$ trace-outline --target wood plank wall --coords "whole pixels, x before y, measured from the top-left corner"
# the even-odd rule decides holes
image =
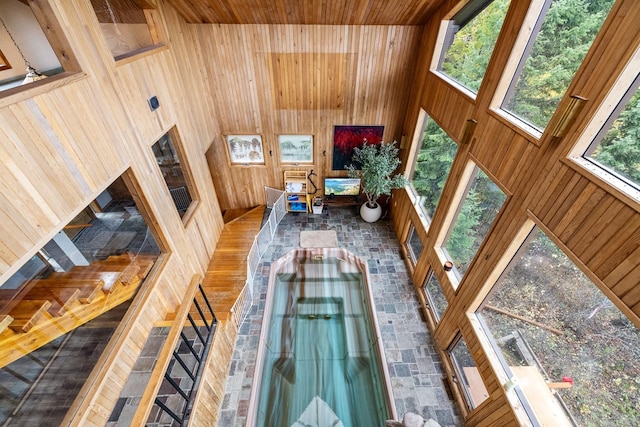
[[[182,54],[190,49],[191,41],[180,34],[183,21],[170,9],[163,9],[163,2],[158,2],[167,34],[167,46],[118,63],[113,60],[89,1],[71,0],[54,3],[53,10],[62,27],[81,72],[74,79],[44,81],[27,96],[4,97],[0,105],[0,207],[0,278],[3,282],[112,182],[126,172],[126,179],[135,190],[142,211],[150,217],[159,241],[167,254],[139,294],[115,335],[119,339],[112,342],[102,356],[95,374],[80,393],[85,399],[75,404],[65,423],[84,426],[104,425],[152,326],[177,308],[190,277],[196,274],[203,275],[224,224],[204,152],[218,131],[218,125],[211,113],[214,109],[200,79],[195,79]],[[183,144],[184,157],[193,176],[199,201],[192,218],[184,225],[176,211],[150,147],[162,135],[175,126]],[[150,111],[146,100],[153,95],[158,96],[161,106],[156,112]]]
[[[407,228],[406,223],[412,220],[425,247],[412,274],[416,286],[421,286],[431,268],[441,284],[449,303],[448,308],[435,330],[437,347],[444,352],[457,334],[461,333],[473,355],[490,395],[489,399],[466,417],[466,425],[476,426],[529,424],[520,411],[512,410],[500,384],[507,380],[491,369],[492,356],[485,353],[479,328],[467,314],[478,306],[517,247],[531,227],[536,223],[636,325],[640,325],[640,204],[567,158],[576,152],[575,146],[585,146],[578,138],[613,86],[623,67],[640,46],[640,32],[623,30],[637,24],[640,17],[640,4],[632,0],[618,0],[585,61],[570,86],[567,95],[579,95],[589,100],[565,138],[555,138],[545,133],[538,140],[490,110],[494,95],[530,2],[512,2],[493,56],[477,97],[473,99],[429,70],[440,21],[459,2],[445,1],[436,17],[425,26],[411,99],[404,127],[406,135],[413,135],[421,107],[456,141],[460,140],[465,121],[472,118],[478,121],[471,143],[460,147],[430,228],[426,230],[412,204],[409,193],[400,190],[394,201],[393,219],[400,236]],[[501,213],[456,292],[434,248],[446,224],[447,214],[466,163],[474,161],[505,190],[509,197]],[[560,113],[569,100],[566,96],[559,108]],[[407,157],[410,150],[403,150],[402,155]]]
[[[264,185],[283,188],[283,169],[312,169],[318,175],[316,183],[320,188],[324,176],[345,176],[345,171],[332,171],[333,125],[385,125],[384,140],[400,139],[408,97],[413,63],[421,32],[421,27],[380,26],[239,25],[189,25],[182,29],[195,44],[191,49],[190,61],[200,64],[197,68],[210,87],[213,114],[221,126],[207,154],[222,209],[247,208],[264,202]],[[263,166],[230,166],[224,138],[228,134],[262,134],[265,162]],[[314,136],[314,162],[302,168],[280,164],[277,140],[277,134],[310,134]]]
[[[320,178],[330,172],[333,126],[337,124],[384,124],[386,139],[400,138],[409,92],[413,60],[423,30],[416,26],[284,26],[272,25],[228,26],[188,24],[163,2],[156,2],[164,25],[165,46],[115,63],[109,50],[90,2],[83,0],[56,2],[53,10],[69,43],[69,50],[81,71],[71,78],[40,83],[36,89],[14,97],[4,97],[0,103],[0,172],[3,178],[0,187],[0,280],[4,281],[121,174],[134,191],[141,210],[155,227],[155,237],[168,253],[147,281],[100,361],[95,375],[85,386],[64,423],[72,425],[104,425],[152,326],[180,305],[182,293],[193,274],[203,274],[223,228],[221,209],[264,204],[264,184],[281,188],[283,168],[277,160],[276,134],[283,133],[314,134],[314,169]],[[183,146],[184,159],[193,177],[199,205],[185,225],[172,207],[172,202],[150,147],[158,138],[174,127]],[[265,152],[271,152],[264,167],[229,167],[223,137],[226,133],[258,133],[264,136]],[[220,383],[206,385],[218,395],[223,384],[220,372],[208,375]],[[147,98],[156,95],[161,107],[152,113],[147,104]],[[283,95],[291,90],[295,97]]]

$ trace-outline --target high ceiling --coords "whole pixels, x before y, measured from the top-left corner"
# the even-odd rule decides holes
[[[305,24],[328,25],[423,25],[434,9],[445,0],[167,0],[182,16],[188,23],[235,24]]]

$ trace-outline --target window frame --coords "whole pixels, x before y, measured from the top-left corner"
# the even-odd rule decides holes
[[[166,32],[162,18],[156,5],[147,0],[132,0],[135,5],[139,7],[145,17],[145,23],[147,27],[152,44],[120,54],[115,55],[107,41],[107,34],[102,30],[102,26],[97,13],[92,4],[92,9],[98,25],[101,29],[101,34],[105,41],[107,49],[117,66],[126,64],[168,48]]]
[[[163,175],[152,147],[156,144],[167,134],[174,151],[179,161],[179,166],[185,182],[185,185],[188,191],[191,202],[182,215],[173,201],[168,184],[163,178],[168,197],[172,201],[172,205],[176,208],[176,212],[180,217],[184,227],[188,227],[187,226],[194,214],[200,204],[200,197],[192,175],[191,167],[189,165],[189,161],[184,148],[183,143],[176,125],[172,125],[168,130],[164,132],[150,144],[149,149],[155,165],[161,177]]]
[[[473,100],[476,99],[478,91],[475,91],[452,77],[442,70],[442,66],[447,52],[455,40],[455,36],[459,30],[468,24],[496,0],[471,0],[454,8],[440,23],[438,34],[430,68],[433,73]],[[502,30],[502,25],[497,37]],[[493,55],[493,48],[490,55]]]
[[[429,230],[431,223],[439,205],[440,199],[439,199],[432,215],[429,214],[423,205],[424,196],[420,195],[413,184],[418,158],[422,148],[422,142],[427,126],[429,120],[432,120],[435,124],[456,146],[456,152],[453,159],[446,178],[445,183],[449,180],[451,170],[455,162],[455,159],[460,149],[460,143],[450,136],[440,124],[424,109],[420,108],[418,119],[416,123],[422,123],[416,126],[411,145],[411,150],[406,164],[410,164],[408,192],[418,216],[425,221],[425,231]],[[443,196],[441,192],[440,198]]]
[[[43,79],[8,89],[0,91],[0,108],[22,101],[47,92],[54,89],[77,81],[86,77],[69,42],[65,31],[52,7],[49,0],[38,2],[31,2],[27,4],[43,32],[63,71]]]

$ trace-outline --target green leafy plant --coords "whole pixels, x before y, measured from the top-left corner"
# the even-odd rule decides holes
[[[368,144],[365,142],[361,148],[355,147],[352,159],[352,164],[347,166],[348,174],[350,178],[361,178],[362,189],[367,198],[367,207],[374,208],[379,197],[383,195],[391,195],[391,190],[402,188],[407,185],[408,181],[403,174],[393,174],[401,163],[398,155],[399,149],[395,147],[396,141],[392,143],[387,143],[383,142],[377,145]]]

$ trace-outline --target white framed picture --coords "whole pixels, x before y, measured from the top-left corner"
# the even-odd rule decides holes
[[[231,165],[265,164],[265,161],[261,135],[245,135],[235,134],[233,135],[226,135],[226,145]]]
[[[281,163],[299,164],[300,163],[313,163],[313,135],[283,134],[278,136],[278,140],[280,155],[280,159]]]

